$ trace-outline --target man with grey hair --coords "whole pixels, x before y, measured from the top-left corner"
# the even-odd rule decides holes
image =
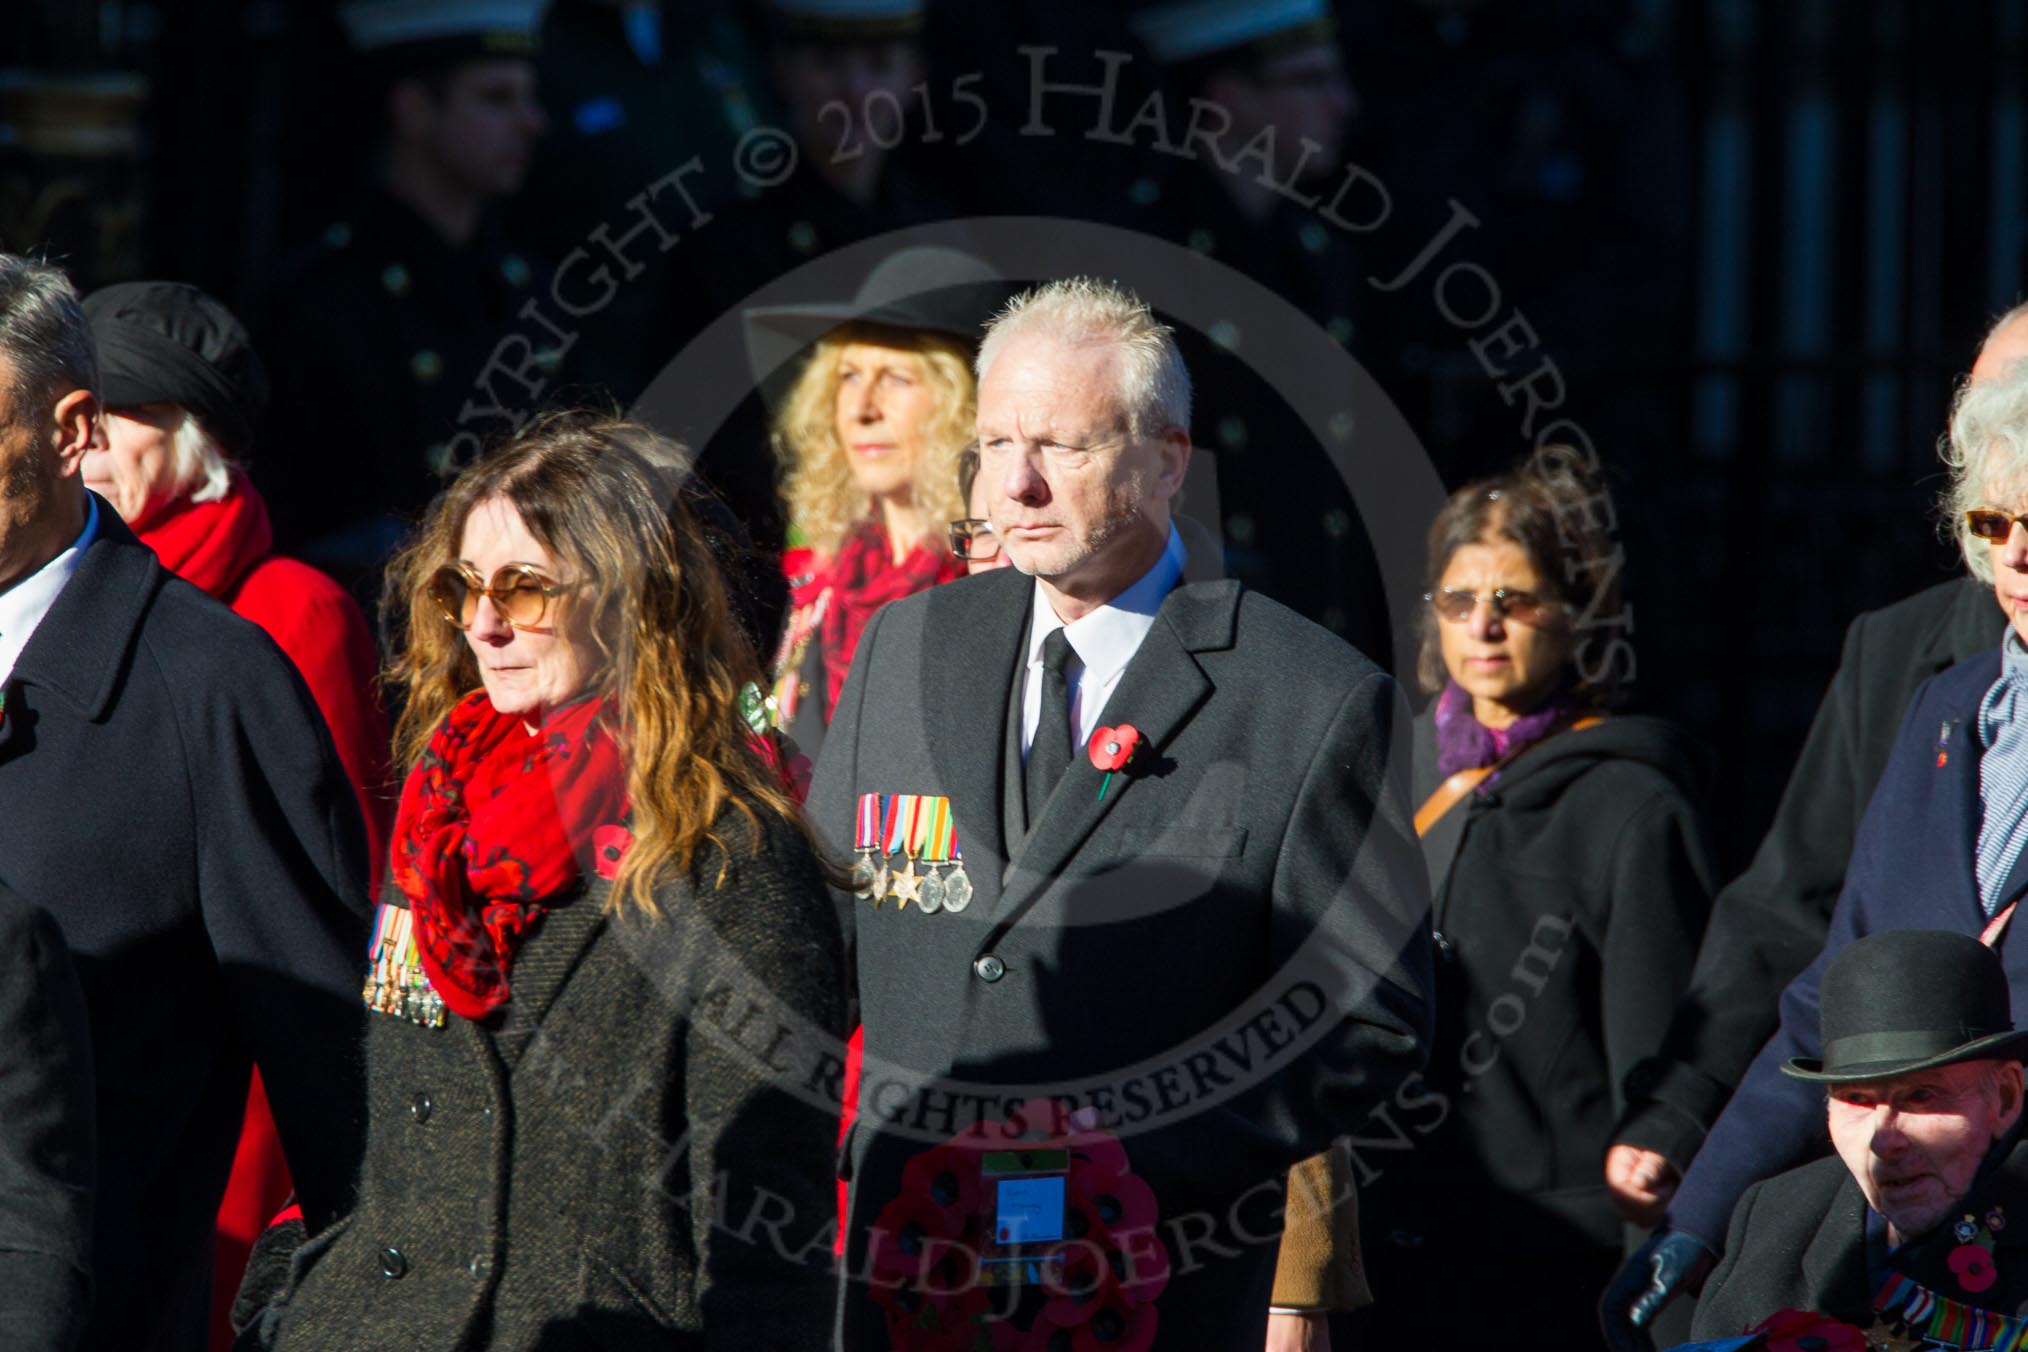
[[[87,1350],[199,1347],[206,1329],[211,1224],[232,1155],[251,1062],[258,1059],[309,1224],[318,1228],[346,1208],[359,1151],[358,975],[365,936],[365,857],[358,810],[327,733],[295,669],[260,631],[169,573],[80,476],[100,415],[93,339],[73,287],[55,267],[0,253],[0,804],[0,885],[51,914],[75,956],[90,1022],[99,1150]]]
[[[2028,887],[2028,644],[2028,363],[2016,363],[1994,379],[1967,382],[1954,405],[1945,457],[1952,477],[1944,499],[1971,573],[1987,582],[2005,617],[1994,623],[2002,640],[1923,683],[1908,703],[1883,771],[1865,810],[1821,950],[1781,994],[1779,1025],[1750,1065],[1672,1197],[1665,1228],[1630,1262],[1606,1293],[1602,1314],[1609,1342],[1620,1348],[1643,1348],[1656,1311],[1680,1289],[1694,1285],[1717,1258],[1734,1205],[1750,1185],[1808,1160],[1821,1146],[1819,1099],[1779,1069],[1788,1058],[1817,1056],[1818,991],[1828,965],[1856,938],[1880,930],[1924,927],[1985,936],[1999,947],[2015,1002],[2028,998],[2028,944],[2007,939],[2016,904]]]
[[[1140,1347],[1153,1335],[1205,1348],[1262,1345],[1288,1166],[1347,1131],[1416,1072],[1428,1034],[1427,884],[1405,799],[1401,703],[1392,679],[1340,640],[1236,582],[1203,577],[1216,546],[1180,534],[1170,512],[1190,457],[1189,380],[1170,334],[1136,296],[1108,283],[1076,278],[1031,290],[996,319],[980,348],[978,434],[987,516],[1012,564],[889,605],[867,627],[833,720],[808,803],[815,828],[863,864],[840,908],[854,945],[865,1060],[852,1142],[848,1272],[866,1282],[845,1292],[846,1347],[884,1346],[903,1320],[963,1338],[965,1322],[1006,1321],[1030,1333],[1043,1322]],[[1133,1174],[1146,1189],[1108,1184],[1074,1158]],[[1098,1269],[1060,1257],[1070,1240],[1105,1257]],[[975,1148],[1010,1137],[1031,1142],[1012,1157]]]

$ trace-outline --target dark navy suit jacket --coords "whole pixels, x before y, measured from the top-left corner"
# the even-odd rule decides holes
[[[1949,668],[1920,686],[1909,703],[1888,764],[1866,810],[1823,950],[1782,995],[1780,1028],[1758,1054],[1689,1171],[1669,1214],[1669,1227],[1694,1234],[1717,1252],[1722,1246],[1733,1207],[1750,1186],[1798,1165],[1829,1149],[1822,1087],[1784,1075],[1778,1069],[1787,1058],[1820,1056],[1818,990],[1826,965],[1855,937],[1889,929],[1944,929],[1978,936],[1988,923],[1978,898],[1974,864],[1981,819],[1977,717],[1980,702],[2000,673],[2000,649],[1996,647]],[[2019,1024],[2028,1009],[2028,917],[2018,916],[1999,943]],[[2023,858],[2006,882],[2001,904],[2019,897],[2028,880],[2028,858]]]

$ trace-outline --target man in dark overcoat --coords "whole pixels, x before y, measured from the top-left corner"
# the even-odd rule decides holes
[[[11,1347],[68,1352],[83,1334],[90,1297],[90,1230],[96,1162],[90,1032],[75,966],[54,920],[0,885],[0,1086],[0,1325]]]
[[[0,804],[0,883],[52,914],[76,958],[91,1023],[99,1140],[90,1349],[192,1349],[206,1329],[211,1227],[232,1157],[252,1060],[258,1059],[304,1211],[314,1229],[345,1208],[358,1159],[361,1104],[359,984],[365,949],[366,864],[359,810],[330,738],[296,669],[262,632],[168,572],[80,478],[81,458],[97,437],[96,354],[75,290],[54,267],[0,254]]]
[[[1968,936],[1939,931],[1891,930],[1857,940],[1829,967],[1822,990],[1821,1057],[1791,1059],[1782,1072],[1827,1093],[1825,1112],[1836,1157],[1819,1160],[1751,1187],[1733,1214],[1723,1262],[1706,1286],[1692,1331],[1700,1340],[1736,1337],[1783,1310],[1805,1311],[1836,1319],[1903,1346],[2013,1347],[2012,1333],[2028,1325],[2010,1318],[2028,1293],[2028,1226],[2013,1223],[2028,1216],[2028,1146],[2020,1142],[2023,1084],[2021,1057],[2028,1035],[2013,1028],[2006,975],[1993,951]]]
[[[1064,1319],[1105,1319],[1122,1345],[1261,1346],[1289,1165],[1345,1132],[1417,1070],[1428,1036],[1427,880],[1410,830],[1401,701],[1393,680],[1340,640],[1234,581],[1198,581],[1169,511],[1189,459],[1189,380],[1168,331],[1128,292],[1084,279],[1038,287],[1003,313],[982,344],[978,439],[992,525],[1015,563],[887,606],[865,631],[808,800],[812,822],[841,855],[860,847],[860,892],[847,899],[866,1059],[851,1142],[850,1277],[844,1299],[847,1347],[887,1347],[880,1306],[908,1312],[922,1292],[885,1285],[867,1250],[887,1247],[890,1207],[1008,1208],[1008,1183],[951,1196],[909,1162],[966,1129],[1052,1129],[1040,1098],[1121,1140],[1125,1167],[1147,1184],[1169,1273],[1149,1315],[1134,1293],[1049,1307]],[[1015,1312],[1038,1267],[1014,1261],[990,1294]],[[1059,1193],[1019,1233],[1071,1238]],[[908,829],[949,817],[956,841]],[[927,906],[918,889],[925,871],[939,875]],[[1022,1197],[1049,1196],[1047,1181],[1022,1183]],[[1104,1196],[1091,1214],[1113,1224]]]

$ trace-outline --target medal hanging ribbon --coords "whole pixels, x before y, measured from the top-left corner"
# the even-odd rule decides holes
[[[2010,1317],[1942,1296],[1902,1274],[1893,1274],[1875,1291],[1874,1310],[1889,1321],[1905,1326],[1911,1334],[1936,1343],[1968,1349],[1989,1349],[1993,1352],[2021,1352],[2028,1347],[2028,1317]]]
[[[949,858],[952,825],[948,797],[938,796],[924,799],[916,830],[911,833],[911,851],[927,866],[928,872],[918,885],[916,899],[919,909],[926,914],[934,914],[943,909],[945,884],[938,870]]]
[[[852,879],[856,892],[872,895],[877,906],[880,898],[874,884],[884,873],[884,868],[876,868],[875,852],[879,843],[884,802],[884,797],[876,792],[860,795],[855,822],[855,852],[858,856],[852,868]]]
[[[904,856],[905,870],[893,877],[892,892],[900,909],[905,909],[910,902],[920,900],[921,880],[915,871],[915,861],[920,849],[921,836],[925,828],[930,800],[921,795],[895,795],[904,802],[897,815],[896,830],[889,853],[898,849]]]
[[[429,982],[416,941],[412,910],[383,902],[379,905],[368,955],[369,972],[362,996],[365,1006],[378,1012],[404,1018],[422,1027],[441,1028],[445,1026],[446,1006]]]

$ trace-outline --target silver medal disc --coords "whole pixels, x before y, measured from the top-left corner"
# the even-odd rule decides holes
[[[933,870],[919,884],[916,895],[917,905],[924,914],[935,914],[943,908],[945,897],[945,879]]]
[[[944,910],[954,914],[964,911],[972,899],[973,888],[964,869],[960,864],[942,882],[941,903]]]

